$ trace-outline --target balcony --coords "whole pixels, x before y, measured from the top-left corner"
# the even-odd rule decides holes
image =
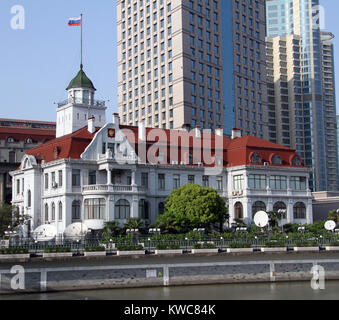
[[[83,195],[97,195],[112,194],[139,193],[143,194],[146,193],[147,189],[143,187],[139,186],[125,185],[90,185],[82,187],[82,191]]]
[[[85,101],[84,101],[81,99],[77,99],[73,98],[72,100],[71,98],[58,103],[57,102],[58,108],[61,108],[67,105],[68,104],[82,104],[87,106],[98,107],[105,107],[105,101],[100,100],[96,100],[90,101],[91,100]]]

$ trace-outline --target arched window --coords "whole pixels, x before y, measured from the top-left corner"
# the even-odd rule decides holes
[[[58,220],[61,221],[63,220],[63,207],[62,202],[59,202],[58,209]]]
[[[80,216],[81,211],[80,210],[81,206],[80,201],[76,200],[75,199],[72,203],[72,220],[80,220],[81,218],[81,214]]]
[[[123,199],[120,199],[115,205],[115,218],[118,219],[126,219],[130,218],[130,205],[128,201]]]
[[[279,155],[275,154],[272,158],[272,164],[281,165],[282,163],[281,159]]]
[[[158,205],[158,211],[159,215],[162,215],[165,211],[165,206],[164,202],[160,202]]]
[[[55,212],[55,205],[53,201],[52,206],[52,216],[51,221],[55,221],[56,217]]]
[[[306,219],[306,207],[304,203],[300,202],[299,202],[295,204],[293,208],[294,218],[295,219]]]
[[[273,209],[274,212],[279,213],[279,209],[280,210],[285,210],[282,212],[280,211],[281,213],[281,217],[282,219],[286,219],[287,215],[287,207],[285,203],[283,202],[278,202],[274,204]]]
[[[139,217],[144,220],[149,219],[149,204],[146,200],[142,199],[139,202]]]
[[[8,137],[7,142],[12,143],[14,142],[14,138],[10,137]]]
[[[49,221],[49,210],[47,202],[45,205],[45,223],[46,225]]]
[[[97,198],[99,199],[87,199],[84,201],[85,219],[104,219],[106,207],[106,200],[102,198]]]
[[[251,159],[251,163],[258,164],[259,164],[263,161],[262,160],[260,156],[256,151],[252,156]]]
[[[31,205],[31,192],[29,189],[27,192],[27,207],[29,207],[30,209]]]
[[[292,165],[295,166],[301,166],[302,163],[301,162],[300,158],[296,156],[295,156],[292,161]]]
[[[266,206],[264,202],[260,201],[256,201],[252,206],[252,216],[254,219],[254,215],[259,211],[266,211]]]
[[[26,143],[30,144],[34,141],[30,138],[27,138],[26,141]]]
[[[242,203],[238,202],[237,202],[234,207],[235,211],[235,219],[243,219],[243,208]]]

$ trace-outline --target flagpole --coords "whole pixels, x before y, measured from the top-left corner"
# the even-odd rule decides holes
[[[81,70],[83,66],[83,14],[81,14]]]

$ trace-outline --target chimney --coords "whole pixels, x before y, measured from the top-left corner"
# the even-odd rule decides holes
[[[143,120],[139,122],[138,127],[138,136],[139,140],[144,141],[146,141],[146,128],[145,123]]]
[[[112,119],[112,123],[118,127],[119,129],[120,123],[120,118],[118,113],[114,113]]]
[[[95,131],[95,118],[96,117],[92,116],[88,118],[88,130],[92,135]]]
[[[201,139],[199,138],[201,138],[201,134],[200,125],[197,125],[195,129],[195,138]]]
[[[215,134],[218,136],[219,136],[223,137],[224,133],[222,128],[218,128],[215,130]]]
[[[232,131],[232,139],[241,138],[242,134],[241,136],[241,129],[237,128],[233,128]]]

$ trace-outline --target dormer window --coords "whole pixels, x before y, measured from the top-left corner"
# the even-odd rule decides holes
[[[279,165],[283,164],[282,163],[282,161],[279,155],[275,154],[272,158],[272,164]]]
[[[26,141],[26,143],[30,144],[34,142],[33,141],[31,138],[27,138]]]
[[[292,165],[295,166],[301,166],[302,163],[301,162],[300,158],[296,156],[295,156],[292,161]]]
[[[262,160],[260,156],[256,151],[252,156],[251,159],[251,163],[258,164],[259,164],[263,161]]]
[[[59,147],[55,147],[54,150],[54,160],[56,160],[60,152],[60,151]]]
[[[10,137],[7,139],[7,142],[12,143],[14,143],[14,138]]]

